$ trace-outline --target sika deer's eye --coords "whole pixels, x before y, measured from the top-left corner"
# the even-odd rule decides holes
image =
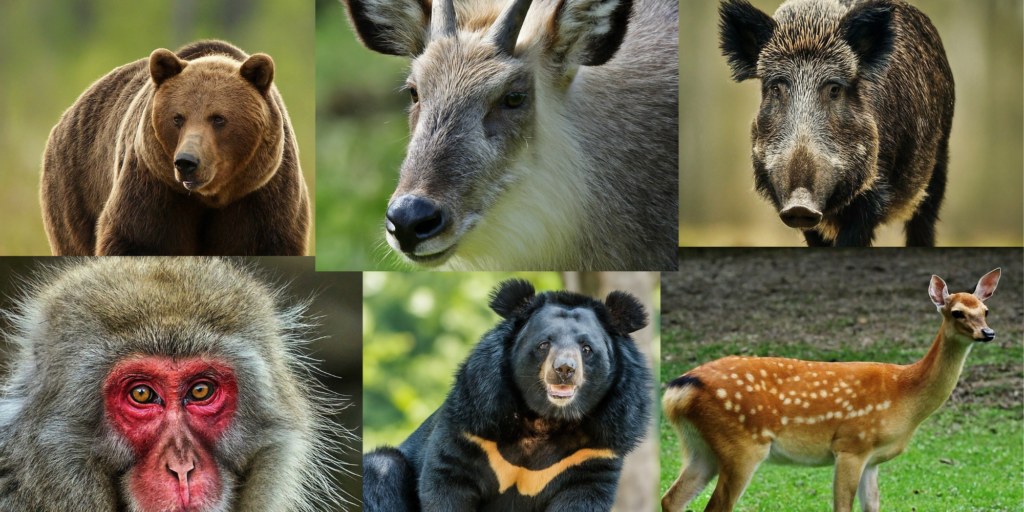
[[[416,88],[412,87],[409,88],[411,98],[413,102],[414,103],[418,103],[419,99],[418,92]]]
[[[954,318],[961,319],[965,318],[965,314],[961,311],[959,310],[955,310],[951,313]]]
[[[985,317],[987,318],[989,314],[989,312],[987,309],[984,314]]]

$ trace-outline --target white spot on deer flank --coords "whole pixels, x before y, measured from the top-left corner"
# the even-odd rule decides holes
[[[748,385],[747,384],[746,389],[748,392],[752,392],[754,388],[752,386]]]
[[[767,377],[767,372],[763,369],[762,370],[761,368],[760,373],[762,377]]]
[[[734,395],[737,400],[740,400],[742,397],[741,393],[738,392]]]
[[[743,423],[745,419],[745,415],[741,414],[740,414],[738,419],[740,423]]]
[[[784,402],[783,401],[784,405],[788,405],[792,403],[792,399],[788,398],[786,398]]]
[[[725,389],[721,389],[721,388],[717,390],[717,393],[716,393],[719,398],[725,398],[727,395],[727,393]]]
[[[725,406],[726,410],[732,410],[732,404],[731,400],[727,400],[725,403]]]
[[[793,379],[794,382],[798,382],[800,381],[800,377],[798,376],[794,376]]]
[[[788,424],[788,418],[784,416],[781,419],[781,424],[784,425]]]
[[[750,373],[748,373],[744,375],[749,382],[753,382],[754,381],[754,377]]]

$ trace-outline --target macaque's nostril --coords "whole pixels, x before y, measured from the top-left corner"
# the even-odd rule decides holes
[[[386,228],[398,241],[403,251],[409,253],[415,250],[416,245],[441,233],[447,224],[447,216],[433,201],[419,196],[405,195],[392,202],[387,211],[386,220]]]
[[[175,166],[181,174],[186,175],[193,173],[198,167],[200,162],[199,158],[191,154],[185,153],[181,153],[176,156],[174,163]]]

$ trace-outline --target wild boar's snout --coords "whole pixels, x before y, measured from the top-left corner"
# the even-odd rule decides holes
[[[822,213],[814,206],[814,202],[811,194],[808,189],[801,187],[793,191],[780,212],[780,218],[786,225],[793,228],[808,229],[812,228],[818,225],[822,218]]]

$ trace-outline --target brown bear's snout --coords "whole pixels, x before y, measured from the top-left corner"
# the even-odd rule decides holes
[[[175,168],[178,170],[182,177],[182,181],[191,181],[186,178],[193,174],[199,166],[200,161],[197,156],[187,153],[180,153],[175,157],[174,164]]]

